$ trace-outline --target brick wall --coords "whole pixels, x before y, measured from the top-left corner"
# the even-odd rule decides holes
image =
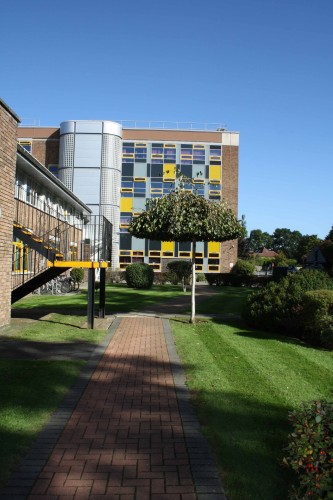
[[[32,142],[32,155],[41,163],[47,167],[51,164],[59,164],[59,143],[60,139],[59,128],[51,127],[19,127],[17,131],[17,136],[18,140],[28,140]]]
[[[238,146],[229,146],[223,145],[222,148],[222,196],[238,216],[238,162],[239,150]],[[238,240],[231,240],[233,241],[224,242],[221,247],[221,253],[222,257],[221,262],[221,272],[230,272],[232,266],[237,262],[238,244]]]
[[[49,139],[45,140],[41,139],[34,139],[32,142],[32,153],[35,158],[41,163],[47,167],[51,164],[52,165],[59,165],[59,140],[55,139]]]
[[[19,119],[4,102],[0,100],[0,165],[1,179],[0,202],[1,213],[0,220],[0,295],[1,299],[0,316],[0,327],[10,323],[11,299],[11,282],[12,260],[12,241],[13,229],[14,207],[14,189],[16,165],[16,132]]]

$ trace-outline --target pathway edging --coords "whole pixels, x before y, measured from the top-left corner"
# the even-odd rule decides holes
[[[224,491],[210,446],[200,430],[200,425],[196,414],[190,400],[190,394],[186,384],[186,379],[183,367],[177,352],[171,328],[170,323],[167,319],[162,319],[165,335],[176,392],[181,417],[183,425],[185,439],[187,446],[193,479],[196,489],[198,500],[227,500]]]

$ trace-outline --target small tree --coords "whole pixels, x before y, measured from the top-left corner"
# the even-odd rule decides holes
[[[77,287],[78,290],[80,285],[83,282],[84,278],[84,270],[81,268],[72,268],[70,272],[70,275],[73,280],[74,283]]]
[[[146,210],[136,218],[132,219],[129,230],[132,235],[139,238],[148,238],[153,240],[166,241],[191,242],[192,248],[192,282],[191,305],[191,322],[195,322],[195,254],[197,241],[216,241],[221,242],[243,237],[245,233],[244,227],[240,224],[232,210],[223,202],[216,202],[208,200],[194,192],[188,192],[179,187],[175,191],[160,198],[153,198],[148,201]]]
[[[232,273],[235,274],[243,276],[249,276],[254,274],[255,270],[256,267],[254,262],[240,259],[238,259],[236,264],[235,265],[232,269]]]
[[[168,269],[177,276],[178,280],[181,281],[183,287],[183,291],[186,292],[186,281],[190,278],[192,269],[192,266],[190,261],[182,260],[176,260],[168,263],[167,266]]]
[[[125,277],[127,285],[134,288],[139,289],[148,289],[152,287],[154,279],[154,271],[150,265],[143,263],[134,263],[127,266],[125,273]]]

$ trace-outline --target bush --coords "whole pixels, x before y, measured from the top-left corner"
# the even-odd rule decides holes
[[[302,407],[298,410],[294,411],[289,414],[289,419],[293,426],[293,431],[289,436],[289,442],[283,462],[290,467],[297,473],[299,481],[299,485],[292,494],[292,498],[307,498],[320,499],[333,497],[333,403],[325,401],[314,401],[309,403],[304,403]]]
[[[231,272],[232,274],[236,274],[242,276],[250,276],[254,274],[256,267],[254,262],[239,259],[236,263]]]
[[[209,285],[224,286],[243,286],[250,287],[259,288],[272,281],[272,277],[268,276],[259,276],[253,275],[249,276],[243,275],[245,276],[228,273],[206,273],[205,278]]]
[[[166,278],[167,282],[171,283],[173,285],[178,285],[180,280],[178,275],[176,273],[169,271],[167,272],[166,273]]]
[[[127,266],[125,273],[126,282],[129,287],[140,289],[148,289],[152,287],[154,279],[154,271],[150,265],[143,263],[134,263]]]
[[[116,283],[120,283],[125,280],[125,272],[121,270],[115,270],[107,269],[106,272],[106,282],[111,284]]]
[[[180,281],[182,284],[184,291],[186,291],[186,284],[188,284],[191,276],[192,269],[192,265],[190,261],[184,260],[176,260],[168,263],[167,268],[169,272],[170,280],[172,284],[176,284]]]
[[[196,282],[204,282],[205,280],[205,274],[203,273],[197,273],[196,276]]]
[[[79,289],[80,283],[82,283],[84,279],[84,269],[80,268],[72,268],[70,271],[70,275],[73,280],[74,284],[76,284],[78,289]]]
[[[324,347],[333,348],[333,290],[316,290],[306,292],[303,297],[302,310],[303,331],[306,340]]]
[[[261,289],[249,296],[246,301],[243,313],[243,316],[247,323],[252,326],[281,332],[281,328],[286,334],[291,333],[296,336],[299,335],[302,328],[302,319],[301,321],[303,295],[306,291],[320,289],[333,289],[333,281],[325,272],[316,270],[305,270],[299,273],[294,273],[287,276],[278,282],[271,282]]]
[[[160,272],[154,274],[154,284],[159,285],[163,285],[167,283],[168,279],[168,273]]]

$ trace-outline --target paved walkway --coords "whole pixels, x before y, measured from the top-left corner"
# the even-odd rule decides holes
[[[174,345],[168,320],[155,317],[136,317],[115,318],[104,344],[98,347],[82,374],[75,388],[47,425],[28,454],[12,477],[0,498],[64,500],[95,499],[160,499],[183,500],[226,499],[206,439],[201,435],[196,417],[191,407],[183,373]]]

